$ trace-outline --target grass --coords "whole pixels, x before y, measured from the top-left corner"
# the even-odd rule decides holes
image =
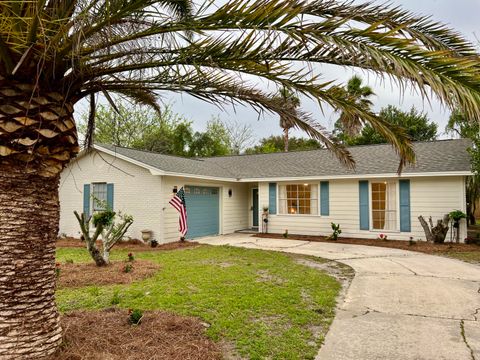
[[[480,251],[469,251],[465,252],[450,252],[446,254],[445,255],[445,256],[453,258],[467,262],[475,264],[480,264]]]
[[[216,247],[202,246],[197,248],[169,251],[136,253],[136,258],[158,262],[162,269],[153,277],[131,285],[93,286],[77,289],[61,289],[57,291],[57,302],[62,312],[78,309],[101,309],[116,305],[125,308],[137,308],[145,310],[166,310],[181,314],[199,317],[209,324],[207,335],[216,341],[232,344],[240,356],[252,359],[313,359],[334,316],[335,300],[341,286],[335,279],[320,271],[298,264],[293,256],[274,252],[228,247]],[[70,260],[77,262],[91,261],[86,250],[78,248],[58,248],[56,261],[63,262]],[[126,259],[129,250],[118,250],[112,252],[112,260]]]

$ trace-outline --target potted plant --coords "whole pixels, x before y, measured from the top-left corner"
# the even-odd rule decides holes
[[[459,228],[461,219],[462,219],[466,218],[466,214],[460,210],[455,210],[451,212],[450,211],[449,216],[453,223],[453,225],[452,225],[455,230],[455,238],[457,244],[459,241]]]
[[[150,241],[150,240],[152,236],[152,231],[147,229],[141,231],[142,235],[142,238],[144,242],[146,242]]]

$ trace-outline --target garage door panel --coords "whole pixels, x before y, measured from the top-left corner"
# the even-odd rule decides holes
[[[191,186],[186,186],[185,197],[187,209],[187,215],[188,231],[187,238],[193,238],[211,235],[215,235],[219,234],[219,192],[218,188]]]

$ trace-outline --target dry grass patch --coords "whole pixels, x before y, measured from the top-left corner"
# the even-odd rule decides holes
[[[213,360],[222,358],[221,352],[215,343],[206,337],[204,324],[196,318],[181,316],[159,311],[146,311],[140,325],[129,325],[128,320],[128,310],[110,309],[100,311],[75,311],[62,316],[62,326],[64,330],[64,343],[60,350],[50,360],[148,360],[190,360]]]
[[[72,288],[88,286],[97,286],[117,284],[128,284],[145,279],[153,275],[160,269],[160,265],[150,261],[142,260],[136,260],[132,262],[117,261],[111,263],[107,266],[103,267],[98,267],[93,263],[62,263],[60,269],[60,275],[57,281],[58,288]],[[126,273],[124,270],[127,264],[132,266],[131,272]]]

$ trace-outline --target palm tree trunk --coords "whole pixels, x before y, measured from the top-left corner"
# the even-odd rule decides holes
[[[285,127],[283,133],[284,131],[284,151],[287,152],[288,152],[289,146],[289,128],[287,127]]]
[[[58,187],[59,175],[48,178],[42,177],[34,173],[28,173],[28,165],[20,162],[0,161],[0,359],[33,359],[45,357],[53,353],[61,342],[62,336],[58,312],[55,303],[55,242],[58,234],[59,212]]]

